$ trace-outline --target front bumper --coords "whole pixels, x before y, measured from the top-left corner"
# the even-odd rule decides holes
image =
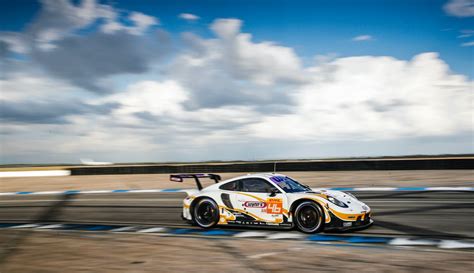
[[[372,225],[374,221],[372,220],[368,213],[363,220],[361,219],[357,219],[354,221],[344,221],[340,219],[334,215],[330,212],[329,213],[331,217],[331,222],[326,224],[324,229],[325,231],[336,230],[342,231],[364,229]]]

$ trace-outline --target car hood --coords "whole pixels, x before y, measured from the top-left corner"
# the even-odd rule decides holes
[[[333,197],[345,203],[349,208],[342,208],[335,205],[328,201],[324,198],[329,206],[339,210],[343,210],[349,213],[360,213],[369,212],[370,210],[369,206],[357,199],[344,192],[335,190],[317,189],[312,189],[311,191],[296,193],[292,193],[297,199],[307,197],[311,198],[311,197],[324,195]]]

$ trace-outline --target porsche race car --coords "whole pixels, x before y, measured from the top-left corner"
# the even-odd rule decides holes
[[[183,201],[183,207],[182,218],[204,228],[211,228],[217,225],[260,226],[274,227],[290,229],[295,227],[306,233],[314,233],[330,229],[343,230],[364,228],[370,226],[373,222],[370,208],[350,193],[332,190],[320,189],[313,189],[283,174],[269,173],[245,175],[220,182],[221,176],[214,174],[170,174],[170,180],[176,182],[183,182],[183,179],[194,179],[198,190],[187,190],[188,195]],[[203,188],[200,179],[206,177],[215,181],[213,185]]]

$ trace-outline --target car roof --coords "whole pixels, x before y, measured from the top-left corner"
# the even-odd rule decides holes
[[[228,180],[222,181],[224,182],[231,181],[239,179],[248,178],[268,178],[268,179],[275,176],[287,176],[282,174],[276,173],[256,173],[254,174],[249,174],[236,177],[232,178]]]
[[[247,178],[261,178],[266,180],[270,180],[271,177],[278,176],[287,176],[282,174],[276,173],[255,173],[253,174],[249,174],[235,177],[228,179],[216,184],[214,184],[204,188],[206,190],[212,190],[217,189],[223,184],[234,181]]]

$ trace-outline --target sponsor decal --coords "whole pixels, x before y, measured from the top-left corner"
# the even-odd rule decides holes
[[[274,176],[270,177],[270,180],[276,183],[283,182],[284,182],[286,178],[283,176]]]
[[[266,202],[267,204],[266,213],[271,214],[282,214],[282,209],[283,203],[281,198],[268,198]]]
[[[247,201],[243,203],[243,206],[249,208],[264,208],[268,205],[264,202],[256,201]]]

